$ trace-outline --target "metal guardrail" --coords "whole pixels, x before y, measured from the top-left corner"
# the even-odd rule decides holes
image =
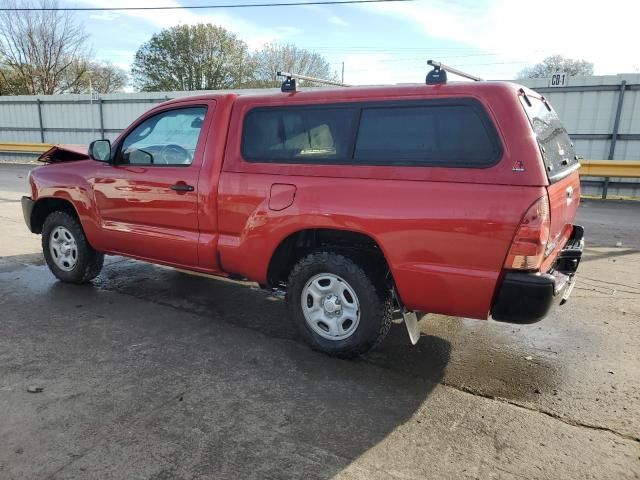
[[[629,178],[640,178],[640,161],[618,160],[581,160],[580,176],[585,177],[606,177]],[[38,154],[43,153],[52,147],[52,144],[34,143],[0,143],[0,152],[13,153],[31,153]]]
[[[43,153],[50,149],[53,145],[49,144],[37,143],[0,143],[0,152],[13,153]]]
[[[585,177],[608,177],[631,178],[640,178],[640,161],[633,161],[625,160],[621,161],[607,160],[581,160],[580,176]]]

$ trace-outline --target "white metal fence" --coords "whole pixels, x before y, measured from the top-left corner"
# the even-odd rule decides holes
[[[0,142],[8,142],[86,144],[98,138],[114,138],[136,118],[156,104],[170,99],[204,93],[219,93],[219,91],[201,91],[197,92],[168,92],[103,94],[91,96],[87,94],[27,96],[0,96]],[[255,90],[242,90],[247,93]]]
[[[610,76],[570,77],[565,87],[551,87],[548,79],[530,79],[521,82],[546,96],[554,106],[575,143],[577,152],[587,159],[640,160],[640,74],[624,74]],[[113,138],[138,116],[155,104],[169,99],[208,92],[156,92],[152,93],[108,94],[91,97],[90,95],[19,96],[0,96],[0,142],[28,142],[86,144],[97,138]],[[583,183],[587,193],[595,193],[608,188],[610,193],[637,195],[640,191],[640,183],[636,180],[611,179],[610,183],[604,179],[589,179]],[[257,92],[244,90],[238,92]]]

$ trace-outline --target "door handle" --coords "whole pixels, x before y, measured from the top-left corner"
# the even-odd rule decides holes
[[[175,191],[180,192],[190,192],[194,191],[194,187],[185,183],[176,183],[178,184],[171,185],[170,188]]]

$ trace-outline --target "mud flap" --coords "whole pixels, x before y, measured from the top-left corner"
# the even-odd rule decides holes
[[[419,330],[417,316],[415,312],[404,310],[403,313],[403,319],[407,329],[412,345],[416,345],[420,337],[420,332]]]
[[[571,294],[574,288],[576,279],[575,275],[571,277],[569,281],[569,285],[566,289],[561,300],[560,305],[563,305],[568,301]]]

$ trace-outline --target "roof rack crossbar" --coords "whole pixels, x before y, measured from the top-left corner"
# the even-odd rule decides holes
[[[309,81],[322,84],[345,87],[350,87],[351,85],[347,84],[337,81],[319,78],[288,72],[278,71],[276,76],[286,77],[282,85],[281,89],[283,92],[288,91],[296,91],[296,85],[295,80],[297,79]]]
[[[481,78],[449,66],[445,65],[441,62],[436,61],[432,60],[428,60],[427,64],[434,67],[434,69],[439,70],[443,70],[462,77],[475,81],[483,81],[483,79]]]

